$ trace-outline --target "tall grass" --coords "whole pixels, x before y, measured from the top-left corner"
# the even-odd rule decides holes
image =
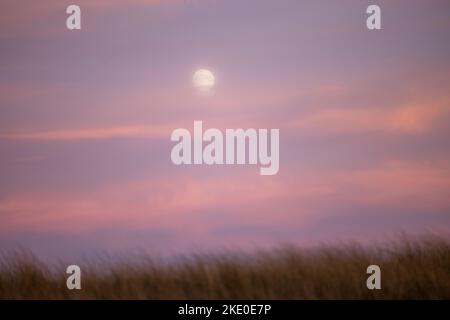
[[[324,246],[314,249],[304,249],[293,246],[267,251],[259,251],[249,254],[232,252],[215,255],[195,255],[179,259],[170,263],[147,259],[132,263],[121,262],[110,265],[104,261],[94,261],[87,265],[82,265],[82,290],[70,290],[66,288],[65,266],[50,268],[29,254],[3,255],[0,262],[0,299],[450,299],[450,242],[440,239],[424,239],[412,241],[405,240],[380,247],[365,248],[355,244],[350,245]],[[366,268],[373,263],[381,267],[381,290],[368,290],[366,286]]]

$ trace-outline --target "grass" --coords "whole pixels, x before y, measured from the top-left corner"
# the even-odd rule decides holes
[[[134,263],[118,262],[108,266],[107,261],[98,261],[82,265],[82,290],[67,290],[65,266],[51,267],[45,265],[30,254],[3,255],[0,262],[0,299],[450,299],[450,244],[446,239],[422,239],[412,241],[405,239],[388,245],[368,248],[355,244],[319,247],[315,249],[307,249],[291,246],[269,251],[259,251],[249,254],[232,252],[215,255],[196,255],[182,258],[170,263],[153,260],[149,258]],[[366,269],[371,263],[381,267],[381,290],[368,290],[366,286]]]

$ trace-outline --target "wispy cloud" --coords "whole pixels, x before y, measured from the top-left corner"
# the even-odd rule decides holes
[[[48,141],[69,140],[99,140],[121,138],[156,138],[167,137],[170,131],[169,127],[159,126],[125,126],[121,127],[101,128],[88,129],[68,130],[53,131],[31,132],[14,133],[0,134],[0,139],[17,140],[44,140]]]
[[[289,122],[288,127],[291,132],[324,135],[349,134],[370,133],[374,132],[387,133],[420,134],[428,132],[439,128],[438,121],[444,117],[450,117],[450,109],[448,106],[448,101],[442,102],[428,101],[423,103],[416,103],[404,105],[395,105],[388,108],[384,106],[378,108],[344,107],[328,108],[310,112],[294,119]]]
[[[65,28],[64,20],[66,16],[65,10],[68,5],[77,4],[82,8],[90,11],[95,10],[101,10],[116,9],[125,6],[155,6],[167,4],[183,3],[179,0],[83,0],[71,1],[51,0],[35,1],[13,0],[2,0],[1,6],[0,33],[0,37],[10,38],[17,36],[28,36],[33,35],[44,36],[60,34],[67,31]]]

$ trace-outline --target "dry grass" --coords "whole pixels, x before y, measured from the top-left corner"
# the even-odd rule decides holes
[[[21,254],[13,259],[3,256],[0,263],[0,299],[450,299],[450,242],[440,239],[414,241],[403,240],[388,247],[364,248],[357,245],[344,245],[306,250],[295,247],[285,247],[278,250],[257,252],[253,254],[229,253],[218,255],[202,255],[183,258],[171,263],[156,262],[149,259],[134,264],[118,263],[102,268],[107,263],[100,261],[87,265],[80,265],[83,271],[82,278],[82,290],[67,291],[65,284],[66,280],[65,267],[52,269],[37,261],[33,256]],[[368,290],[366,286],[366,267],[372,264],[380,265],[382,273],[382,290]]]

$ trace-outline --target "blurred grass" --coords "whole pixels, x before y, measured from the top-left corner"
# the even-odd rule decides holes
[[[412,240],[404,238],[389,245],[367,248],[354,243],[306,249],[290,246],[268,251],[257,251],[252,254],[231,252],[214,255],[194,255],[166,263],[148,258],[132,263],[116,262],[109,265],[106,260],[92,261],[88,264],[80,264],[82,271],[82,290],[67,290],[66,285],[66,266],[50,267],[37,260],[33,255],[24,253],[3,254],[0,259],[0,299],[450,299],[450,244],[447,240],[436,238],[424,238]],[[366,286],[366,268],[373,263],[381,267],[381,290],[368,290]]]

